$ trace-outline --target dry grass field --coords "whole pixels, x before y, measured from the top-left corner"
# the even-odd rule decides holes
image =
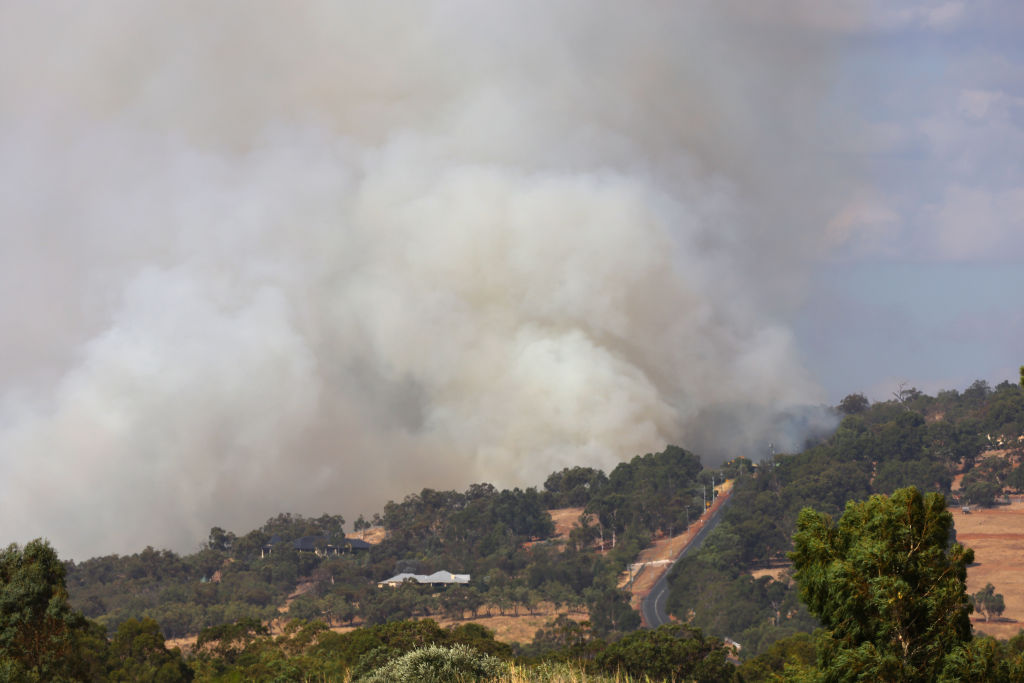
[[[578,526],[578,520],[583,511],[583,507],[571,507],[569,508],[553,509],[548,511],[555,526],[555,530],[554,534],[550,540],[559,541],[567,541],[570,533],[573,527]]]
[[[439,615],[430,616],[443,627],[454,626],[470,622],[479,624],[495,632],[495,640],[508,643],[528,643],[532,641],[538,629],[543,627],[560,613],[550,603],[541,603],[535,608],[533,615],[522,609],[518,615],[509,614],[500,615],[496,607],[492,609],[492,616],[481,615],[475,618],[458,621],[444,618]],[[184,653],[190,652],[198,636],[191,636],[166,640],[167,647],[180,647]],[[269,624],[272,635],[279,635],[288,621],[285,616]],[[569,618],[579,622],[589,619],[589,614],[583,610],[566,613]],[[330,630],[340,633],[348,632],[363,625],[357,622],[351,626],[334,627]]]
[[[958,540],[975,551],[975,564],[968,569],[968,592],[975,593],[989,583],[994,585],[997,593],[1003,594],[1006,608],[1001,620],[988,622],[975,615],[972,620],[976,631],[1000,638],[1010,638],[1024,627],[1024,503],[1017,500],[1010,505],[986,509],[975,509],[966,515],[958,508],[952,509]]]
[[[372,527],[350,537],[359,538],[373,545],[381,543],[386,538],[386,532],[384,527]]]
[[[481,616],[467,621],[479,624],[495,632],[495,639],[502,642],[511,643],[528,643],[532,641],[537,631],[560,614],[550,605],[542,604],[535,610],[535,614],[531,615],[522,610],[519,616],[508,615],[504,616],[495,615],[489,617]],[[579,622],[589,619],[589,614],[585,611],[567,613],[569,618]],[[442,626],[446,627],[466,623],[433,617]]]
[[[768,568],[754,570],[749,573],[755,580],[767,576],[776,581],[780,581],[791,582],[790,576],[792,571],[792,564],[788,562],[781,563],[777,566]]]

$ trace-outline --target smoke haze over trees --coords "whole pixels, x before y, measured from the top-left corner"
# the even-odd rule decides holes
[[[98,7],[9,5],[0,10],[0,222],[0,500],[0,537],[17,541],[45,535],[69,557],[131,550],[150,543],[186,550],[214,524],[244,529],[280,510],[354,512],[421,487],[462,487],[473,481],[536,485],[548,471],[582,463],[609,470],[622,458],[676,442],[715,458],[711,447],[748,446],[773,430],[797,449],[808,419],[776,421],[778,411],[824,398],[800,360],[786,318],[799,303],[809,265],[836,245],[836,236],[822,228],[843,201],[838,187],[857,174],[827,150],[844,117],[828,108],[829,46],[796,7],[769,18],[733,2],[637,9],[616,3],[426,3],[401,8],[350,3],[143,6],[123,1]]]
[[[0,646],[0,677],[26,678],[26,670],[51,678],[61,671],[90,671],[83,678],[147,679],[153,670],[205,680],[234,670],[245,679],[271,678],[269,667],[336,676],[377,669],[415,645],[457,643],[503,659],[516,655],[518,665],[559,662],[648,676],[691,676],[676,666],[702,661],[722,679],[728,640],[742,644],[738,674],[745,680],[769,680],[773,673],[848,675],[896,671],[909,680],[1019,680],[1024,669],[1024,632],[1005,642],[970,633],[969,605],[986,621],[1014,609],[991,583],[969,596],[963,579],[974,552],[956,544],[947,499],[976,505],[968,479],[994,485],[1004,495],[1024,488],[1024,390],[1017,383],[976,381],[961,392],[951,388],[933,396],[906,386],[883,403],[850,394],[833,410],[846,414],[837,430],[800,453],[775,455],[756,464],[739,457],[714,470],[704,469],[697,455],[674,446],[620,463],[609,473],[582,465],[550,473],[541,491],[474,483],[465,492],[425,489],[385,505],[374,545],[359,546],[343,538],[346,521],[339,515],[278,514],[247,534],[213,526],[202,549],[189,555],[148,547],[135,554],[61,563],[51,546],[41,539],[0,552],[0,615],[8,624]],[[641,624],[626,592],[616,587],[632,564],[656,536],[681,530],[702,507],[709,483],[731,479],[730,504],[703,544],[672,567],[667,609],[686,624],[628,634]],[[499,615],[559,614],[536,632],[532,643],[505,644],[476,619]],[[444,567],[471,575],[469,585],[380,587],[378,581],[397,572],[430,573]],[[186,659],[163,638],[199,636]],[[549,508],[570,504],[577,508],[559,511],[559,533]],[[356,624],[358,629],[341,636],[329,627]],[[961,486],[951,488],[953,472],[962,474]],[[432,618],[456,622],[443,630]],[[561,526],[581,511],[573,529]],[[993,561],[982,547],[976,561]],[[788,554],[792,568],[777,565]]]

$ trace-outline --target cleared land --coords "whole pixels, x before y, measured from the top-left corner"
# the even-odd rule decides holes
[[[444,627],[453,626],[470,622],[482,625],[495,632],[495,640],[508,643],[528,643],[532,641],[537,631],[560,614],[565,614],[568,618],[580,622],[590,619],[587,610],[574,611],[556,610],[551,603],[539,603],[532,614],[522,609],[518,615],[511,614],[499,615],[497,607],[492,607],[492,616],[486,616],[482,612],[478,617],[459,620],[448,619],[438,615],[428,617]],[[192,650],[197,639],[196,634],[180,638],[166,640],[167,647],[179,647],[186,654]],[[286,617],[282,617],[269,624],[272,635],[277,635],[283,632],[283,628],[288,621]],[[364,625],[357,621],[352,626],[334,626],[331,630],[340,633],[349,632]]]
[[[987,509],[974,509],[967,515],[958,508],[952,509],[958,540],[975,551],[975,565],[968,568],[968,593],[976,593],[988,583],[995,585],[996,592],[1004,595],[1006,609],[1000,620],[987,622],[976,615],[972,616],[972,622],[976,631],[1000,638],[1008,638],[1017,634],[1024,626],[1024,504],[1017,496],[1011,504]]]
[[[584,621],[590,618],[586,611],[576,612],[556,611],[552,605],[541,604],[532,616],[524,612],[518,616],[508,615],[504,616],[496,615],[489,617],[479,617],[462,621],[454,621],[433,617],[441,626],[451,626],[471,621],[494,631],[496,640],[508,643],[518,642],[523,644],[532,642],[537,630],[543,627],[560,614],[565,613],[567,617],[576,621]]]
[[[584,508],[580,507],[571,507],[569,508],[564,508],[548,510],[554,524],[555,530],[553,536],[548,540],[557,541],[568,541],[571,530],[578,525],[579,516],[583,513]]]
[[[532,614],[522,609],[519,615],[510,614],[500,615],[496,607],[492,609],[492,616],[481,614],[475,618],[456,620],[444,618],[439,615],[428,616],[443,627],[454,626],[466,623],[476,623],[494,631],[496,640],[508,643],[528,643],[532,641],[537,631],[561,613],[576,621],[585,621],[590,617],[585,610],[577,612],[556,611],[551,603],[540,603]],[[334,627],[330,630],[341,633],[348,632],[362,626],[361,622],[350,626]]]
[[[386,537],[386,530],[382,527],[372,527],[359,533],[358,538],[374,545],[381,543]]]
[[[776,581],[784,581],[788,583],[791,580],[790,575],[792,571],[792,564],[789,562],[784,562],[776,566],[768,568],[753,570],[749,572],[754,579],[758,579],[767,576]]]

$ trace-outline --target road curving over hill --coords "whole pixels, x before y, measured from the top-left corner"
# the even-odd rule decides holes
[[[731,491],[720,496],[710,513],[703,521],[702,527],[673,560],[671,565],[667,568],[641,603],[641,614],[644,626],[650,628],[655,628],[670,622],[666,609],[669,585],[667,579],[675,563],[700,548],[706,538],[716,527],[722,519],[722,512],[731,501]]]

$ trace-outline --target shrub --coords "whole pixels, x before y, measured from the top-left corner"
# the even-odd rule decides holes
[[[456,645],[449,648],[436,645],[429,645],[409,652],[391,661],[360,680],[361,683],[403,683],[407,681],[419,681],[423,683],[445,683],[488,680],[500,675],[505,669],[504,662],[494,657],[482,654],[464,645]]]

